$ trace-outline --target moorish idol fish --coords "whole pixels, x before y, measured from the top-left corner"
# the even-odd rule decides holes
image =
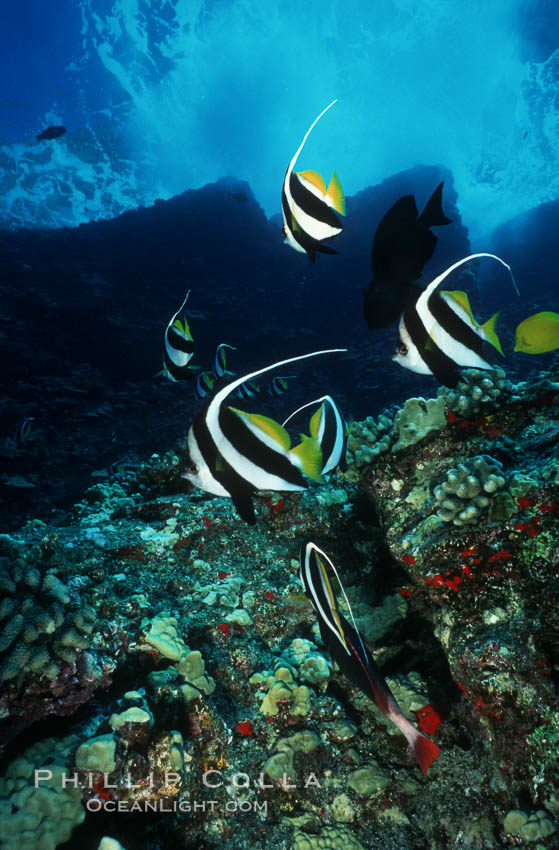
[[[66,133],[66,127],[63,125],[51,125],[44,130],[36,136],[37,141],[46,140],[51,140],[60,137]]]
[[[194,353],[194,344],[193,339],[186,316],[179,318],[184,308],[190,294],[189,290],[181,306],[171,319],[165,332],[164,367],[160,374],[164,375],[172,381],[179,381],[191,378],[190,371],[193,367],[188,365]]]
[[[432,763],[440,754],[439,747],[414,727],[404,716],[373,657],[368,653],[356,625],[350,605],[334,565],[323,550],[307,539],[301,546],[299,577],[316,613],[322,638],[341,671],[354,685],[375,702],[381,712],[399,728],[406,738],[424,774]],[[351,617],[352,626],[340,611],[328,574],[330,568],[339,584]]]
[[[254,381],[248,381],[240,385],[235,392],[236,396],[242,399],[247,399],[255,397],[256,394],[260,392],[260,386]]]
[[[197,398],[201,400],[209,394],[213,390],[215,383],[215,377],[213,372],[207,371],[200,374],[197,379],[195,391]]]
[[[218,345],[215,356],[214,372],[217,378],[221,378],[225,375],[232,375],[233,373],[227,370],[226,363],[226,353],[225,349],[228,348],[235,351],[237,349],[233,346],[223,343]]]
[[[525,319],[517,326],[515,334],[515,344],[514,351],[530,354],[539,354],[552,351],[559,348],[559,313],[544,310]]]
[[[373,274],[373,279],[364,297],[364,316],[370,329],[386,327],[397,319],[408,305],[416,300],[421,290],[411,283],[421,277],[423,268],[434,252],[438,239],[429,228],[452,223],[442,210],[442,189],[445,182],[441,182],[429,199],[421,215],[419,215],[414,196],[408,195],[401,198],[389,209],[378,226],[373,239],[370,267]]]
[[[253,492],[261,490],[284,491],[300,491],[307,488],[308,478],[319,481],[321,477],[322,457],[320,448],[313,438],[301,434],[301,443],[292,449],[289,434],[280,424],[265,416],[247,413],[229,406],[225,402],[240,386],[264,373],[287,364],[323,354],[339,352],[347,349],[331,349],[290,358],[268,366],[236,379],[220,389],[194,421],[189,429],[187,441],[189,460],[183,476],[199,488],[215,495],[231,498],[242,519],[251,524],[256,521],[252,499]]]
[[[275,397],[281,396],[288,389],[287,381],[295,377],[296,376],[275,376],[272,380],[268,386],[267,391],[270,396]]]
[[[341,186],[334,172],[327,190],[323,179],[317,172],[310,170],[294,173],[293,169],[309,135],[320,119],[338,100],[334,100],[318,116],[307,131],[300,145],[288,166],[284,180],[281,199],[285,242],[299,252],[306,252],[310,261],[314,262],[316,251],[335,255],[339,252],[321,243],[325,240],[337,236],[342,230],[342,223],[333,210],[345,216],[345,200]]]
[[[495,329],[498,313],[480,326],[475,319],[466,292],[436,292],[437,288],[450,273],[470,260],[482,257],[488,257],[496,260],[508,269],[516,287],[510,266],[498,257],[487,253],[478,253],[467,257],[455,263],[432,281],[420,295],[416,303],[405,310],[400,320],[397,350],[392,359],[414,372],[427,375],[432,374],[443,384],[453,388],[458,384],[459,370],[463,368],[476,368],[492,370],[493,366],[486,360],[486,343],[490,343],[499,353],[503,354]]]
[[[23,447],[27,441],[29,437],[31,430],[31,424],[35,419],[35,417],[26,417],[23,421],[17,430],[16,435],[16,442],[19,447]]]
[[[345,458],[347,447],[348,429],[343,417],[333,399],[327,395],[306,404],[294,411],[283,423],[283,427],[300,411],[315,404],[323,402],[310,419],[310,434],[320,446],[322,453],[322,475],[327,474],[339,466],[345,472]]]

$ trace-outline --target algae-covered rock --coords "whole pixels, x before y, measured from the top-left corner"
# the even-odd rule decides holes
[[[353,834],[348,830],[341,827],[323,827],[319,834],[309,834],[296,830],[294,836],[292,850],[364,850],[363,846]]]
[[[390,777],[388,773],[382,769],[376,761],[371,761],[370,763],[350,773],[347,782],[349,787],[361,796],[371,796],[379,793],[385,789],[390,781]]]
[[[406,401],[402,409],[397,412],[394,419],[395,430],[398,435],[398,440],[392,445],[392,451],[397,452],[416,444],[432,432],[444,429],[447,425],[445,413],[445,400],[441,398],[434,399],[412,398]]]
[[[78,741],[76,735],[62,739],[49,738],[38,742],[9,764],[0,782],[0,830],[2,850],[54,850],[60,844],[69,841],[73,831],[85,819],[85,811],[81,801],[82,791],[71,784],[63,783],[63,777],[72,773],[71,754]],[[40,771],[38,786],[35,771]]]
[[[115,754],[116,746],[116,742],[112,734],[104,734],[87,740],[81,744],[76,753],[75,759],[76,767],[79,769],[91,771],[98,771],[102,773],[110,773],[116,768]],[[149,714],[147,717],[149,721]]]

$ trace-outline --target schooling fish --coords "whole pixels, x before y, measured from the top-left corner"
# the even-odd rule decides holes
[[[247,399],[255,397],[260,391],[260,386],[254,381],[248,381],[240,385],[235,392],[236,396],[242,399]]]
[[[36,419],[33,417],[26,417],[17,430],[16,435],[16,442],[19,447],[23,447],[27,441],[30,435],[31,431],[31,423]]]
[[[339,252],[321,243],[325,240],[337,236],[342,230],[342,223],[333,210],[345,216],[345,200],[342,189],[336,174],[334,172],[327,190],[323,179],[317,172],[310,170],[295,173],[293,169],[309,135],[320,119],[337,101],[333,100],[318,116],[307,131],[299,147],[290,162],[285,175],[282,192],[282,212],[284,224],[283,232],[286,243],[298,251],[307,254],[310,261],[314,262],[316,251],[335,255]]]
[[[63,135],[67,132],[66,127],[62,125],[52,125],[43,130],[39,135],[35,136],[38,141],[45,140],[50,140],[61,137]]]
[[[221,378],[225,375],[232,375],[233,373],[227,370],[226,363],[226,348],[233,350],[237,349],[230,345],[222,343],[218,347],[216,351],[215,358],[214,371],[217,378]]]
[[[190,371],[193,367],[188,364],[194,354],[194,344],[193,339],[186,316],[179,318],[184,308],[190,294],[189,290],[181,306],[171,319],[165,332],[164,367],[160,374],[163,374],[172,381],[178,381],[191,378]]]
[[[378,226],[373,241],[370,266],[373,273],[373,279],[364,298],[364,316],[370,329],[385,327],[395,321],[406,307],[416,299],[421,290],[411,283],[420,278],[423,268],[434,252],[438,239],[429,228],[448,224],[452,221],[442,212],[442,198],[443,180],[434,191],[420,216],[413,195],[408,195],[401,198],[389,209]]]
[[[278,367],[322,354],[338,352],[346,349],[331,349],[290,358],[268,366],[236,379],[218,391],[202,412],[196,417],[189,430],[187,439],[189,462],[183,476],[199,488],[215,495],[231,498],[242,519],[251,524],[256,520],[251,496],[258,490],[288,491],[300,491],[307,488],[308,478],[320,481],[322,461],[320,448],[313,438],[301,435],[301,443],[292,449],[289,435],[280,424],[265,416],[243,412],[225,404],[228,397],[243,384]]]
[[[197,378],[195,391],[196,395],[200,400],[207,396],[213,389],[215,384],[215,377],[213,372],[207,371],[200,374]]]
[[[308,407],[323,402],[310,419],[310,434],[320,446],[322,453],[322,475],[327,474],[339,466],[344,472],[346,467],[345,458],[347,449],[348,429],[343,417],[333,399],[327,395],[306,404],[294,411],[283,423],[283,428],[299,412]]]
[[[486,343],[490,343],[499,353],[503,354],[495,329],[498,313],[480,326],[473,316],[466,292],[436,292],[437,288],[452,271],[473,259],[487,257],[495,259],[508,269],[514,282],[510,266],[497,256],[485,253],[478,253],[467,257],[455,263],[431,282],[418,298],[416,303],[405,310],[400,320],[397,350],[392,359],[414,372],[427,375],[432,374],[443,384],[449,387],[457,386],[460,369],[471,367],[490,370],[494,367],[486,360]]]
[[[559,314],[551,311],[545,311],[533,315],[525,319],[517,326],[515,334],[515,344],[514,351],[530,354],[539,354],[552,351],[559,348]]]
[[[441,753],[439,747],[415,728],[404,716],[374,659],[368,653],[356,625],[350,605],[334,565],[323,550],[307,539],[301,546],[299,577],[316,613],[322,638],[341,671],[352,683],[376,703],[381,712],[399,728],[406,738],[424,774]],[[353,626],[341,614],[328,574],[328,568],[336,576],[348,608]]]
[[[288,387],[287,381],[295,377],[296,376],[275,376],[272,380],[268,386],[267,389],[268,394],[273,397],[278,397],[285,393]]]

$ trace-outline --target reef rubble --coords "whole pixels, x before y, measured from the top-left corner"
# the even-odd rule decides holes
[[[0,573],[4,598],[0,607],[0,715],[4,765],[0,788],[1,850],[56,847],[71,836],[84,847],[179,848],[322,850],[335,847],[402,850],[557,846],[559,719],[558,683],[559,465],[559,368],[552,369],[516,386],[497,373],[486,386],[484,374],[467,374],[456,391],[441,390],[436,399],[410,399],[392,417],[356,423],[351,433],[348,471],[299,495],[261,493],[256,499],[258,524],[250,528],[240,521],[231,503],[183,487],[184,440],[169,452],[93,485],[62,521],[29,520],[21,530],[0,537]],[[405,715],[440,746],[441,753],[424,778],[402,736],[331,662],[297,577],[299,544],[311,534],[336,562],[357,621]],[[56,786],[62,770],[76,778],[70,790]],[[33,766],[45,770],[43,787],[33,788]],[[119,806],[137,819],[112,816]]]

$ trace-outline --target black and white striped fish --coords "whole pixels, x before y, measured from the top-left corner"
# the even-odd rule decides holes
[[[310,540],[305,540],[301,546],[299,577],[316,613],[322,638],[341,671],[352,683],[376,703],[381,712],[399,728],[406,738],[424,774],[432,763],[440,754],[439,747],[415,728],[404,716],[373,657],[368,653],[355,623],[352,610],[334,565],[326,553]],[[327,570],[332,571],[338,582],[350,615],[353,626],[342,616]]]
[[[218,345],[215,356],[214,370],[216,378],[221,378],[227,375],[232,375],[233,373],[227,370],[226,355],[225,349],[237,350],[234,346],[223,343]]]
[[[295,376],[288,375],[290,376],[275,376],[269,384],[267,390],[268,394],[273,397],[278,397],[285,393],[288,387],[287,382],[290,379],[294,378]]]
[[[215,377],[212,371],[205,371],[198,376],[195,390],[197,398],[201,400],[207,396],[213,389],[215,384]]]
[[[191,367],[189,363],[194,353],[194,343],[186,315],[181,316],[190,293],[189,289],[181,306],[171,319],[165,332],[164,366],[160,374],[164,375],[172,381],[179,381],[191,378]]]
[[[393,359],[404,367],[420,374],[433,375],[443,384],[450,387],[457,386],[460,368],[477,368],[490,370],[494,367],[486,360],[489,350],[488,343],[502,355],[502,350],[495,328],[498,313],[481,325],[475,321],[466,292],[435,291],[453,270],[474,259],[484,257],[495,259],[509,270],[515,287],[518,292],[510,266],[494,254],[478,253],[462,259],[454,264],[431,282],[418,298],[415,304],[407,308],[400,319],[398,344]]]
[[[334,172],[327,190],[322,177],[315,171],[294,172],[293,169],[309,135],[322,116],[338,101],[334,100],[318,116],[307,131],[299,147],[290,162],[285,175],[282,192],[282,212],[284,224],[283,232],[286,243],[299,252],[307,253],[310,261],[314,262],[316,252],[335,254],[339,252],[323,244],[324,240],[337,236],[342,230],[342,224],[335,211],[345,216],[345,200],[342,189],[336,174]]]
[[[339,466],[345,472],[345,457],[347,448],[348,428],[342,415],[332,397],[327,395],[301,406],[283,422],[283,427],[300,411],[310,406],[321,403],[318,409],[310,419],[310,434],[321,447],[322,455],[322,475],[328,474]]]
[[[255,397],[258,392],[259,394],[261,387],[254,381],[246,381],[235,391],[235,395],[239,398],[244,399],[249,399]]]
[[[187,442],[190,461],[183,476],[196,486],[215,495],[231,498],[241,517],[248,523],[255,523],[255,517],[252,496],[258,490],[287,491],[300,491],[306,489],[309,479],[321,480],[322,453],[315,439],[301,434],[301,443],[292,449],[289,434],[280,424],[265,416],[243,412],[226,404],[227,399],[243,384],[275,368],[322,354],[340,352],[346,349],[332,349],[289,358],[233,380],[215,394],[204,410],[197,416],[189,430]]]

